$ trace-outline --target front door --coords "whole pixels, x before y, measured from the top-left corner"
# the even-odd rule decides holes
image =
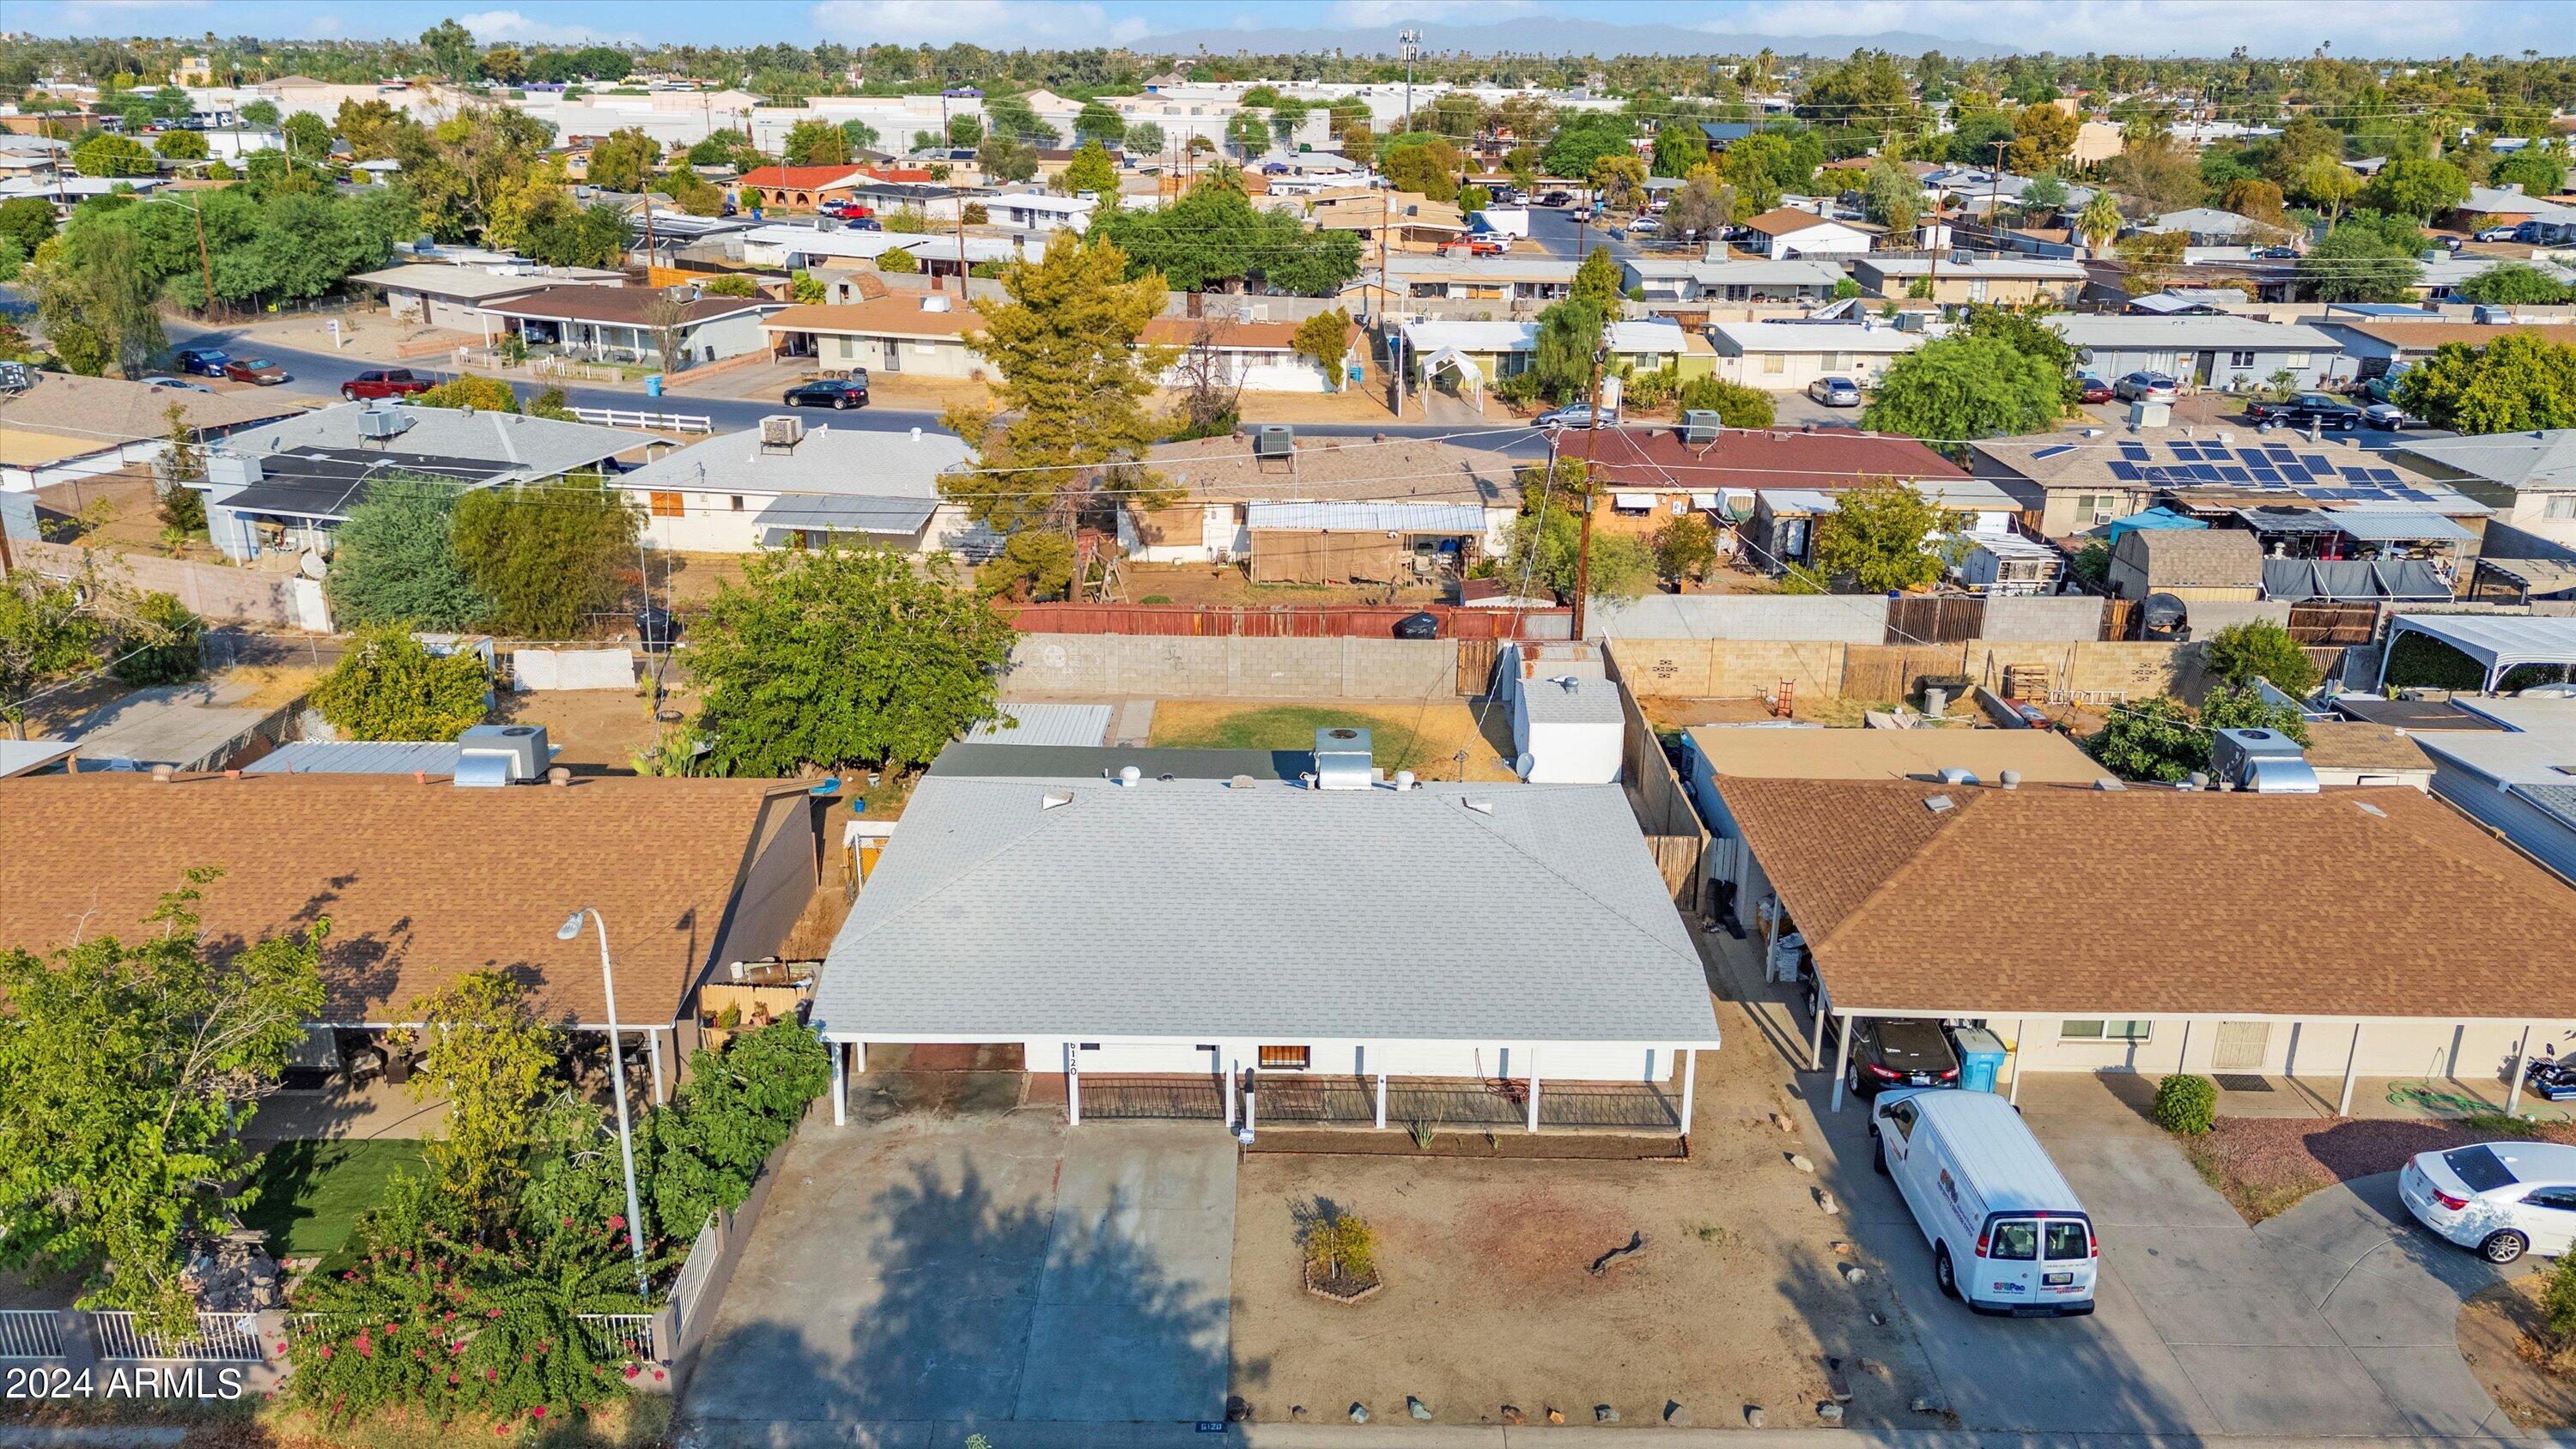
[[[2219,1024],[2211,1062],[2211,1071],[2219,1073],[2259,1073],[2264,1070],[2267,1055],[2270,1023],[2259,1021],[2224,1021]]]

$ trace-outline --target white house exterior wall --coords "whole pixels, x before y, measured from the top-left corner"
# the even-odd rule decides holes
[[[1789,235],[1772,239],[1768,255],[1776,261],[1805,256],[1865,255],[1873,248],[1870,234],[1832,223],[1821,226],[1810,227]]]
[[[961,340],[953,337],[901,337],[881,335],[816,334],[817,359],[841,367],[857,367],[889,373],[962,378],[970,378],[987,371],[988,364],[967,350]],[[889,359],[890,349],[897,354]]]
[[[1735,356],[1719,355],[1715,374],[1726,381],[1762,390],[1790,392],[1803,390],[1809,383],[1823,376],[1845,376],[1865,387],[1874,385],[1897,354],[1756,352]],[[1768,369],[1769,359],[1779,360],[1779,371]]]
[[[2288,370],[2292,375],[2294,388],[2307,389],[2318,387],[2340,354],[2332,349],[2300,351],[2198,347],[2170,348],[2092,348],[2079,350],[2078,365],[2082,370],[2108,381],[2134,371],[2154,371],[2192,383],[2201,377],[2201,359],[2208,358],[2207,387],[2225,388],[2240,373],[2256,384],[2268,382],[2275,370]],[[2231,360],[2237,355],[2251,350],[2252,362],[2240,365]]]
[[[2521,1022],[2378,1021],[2361,1024],[2357,1059],[2354,1052],[2354,1020],[2326,1017],[2270,1021],[2259,1066],[2214,1065],[2220,1022],[2256,1019],[2215,1017],[2153,1019],[2149,1041],[2138,1043],[2065,1038],[2063,1017],[1987,1018],[1988,1025],[2019,1048],[2014,1061],[2028,1071],[2241,1072],[2339,1080],[2351,1059],[2359,1076],[2458,1080],[2503,1090],[2506,1069],[2522,1033]],[[2564,1056],[2576,1042],[2576,1021],[2535,1022],[2531,1050],[2555,1042]]]
[[[1079,1048],[1077,1060],[1081,1072],[1112,1074],[1211,1074],[1231,1065],[1256,1069],[1262,1047],[1306,1047],[1310,1065],[1302,1071],[1273,1069],[1264,1075],[1477,1078],[1527,1078],[1535,1067],[1543,1091],[1549,1082],[1672,1082],[1679,1052],[1671,1045],[1585,1042],[1531,1043],[1476,1043],[1413,1041],[1369,1043],[1281,1037],[1255,1041],[1220,1038],[1197,1040],[1026,1039],[1023,1044],[1027,1068],[1035,1073],[1061,1070],[1069,1040]]]

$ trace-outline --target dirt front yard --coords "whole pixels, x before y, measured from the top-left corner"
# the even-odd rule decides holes
[[[1738,1427],[1757,1403],[1771,1427],[1813,1426],[1828,1392],[1827,1357],[1845,1360],[1849,1425],[1938,1425],[1909,1409],[1914,1396],[1935,1393],[1874,1267],[1859,1285],[1841,1277],[1845,1220],[1819,1210],[1816,1179],[1788,1160],[1809,1145],[1773,1123],[1774,1113],[1794,1121],[1780,1063],[1739,1010],[1720,1003],[1726,1050],[1702,1054],[1690,1161],[1532,1161],[1254,1154],[1240,1168],[1233,1279],[1233,1384],[1259,1420],[1345,1422],[1355,1401],[1382,1423],[1407,1417],[1406,1395],[1417,1396],[1441,1423],[1507,1422],[1506,1405],[1536,1425],[1557,1409],[1568,1423],[1591,1424],[1606,1405],[1624,1426],[1662,1423],[1671,1404],[1699,1428]],[[1383,1288],[1355,1305],[1327,1301],[1302,1289],[1297,1232],[1322,1202],[1371,1223]],[[1594,1275],[1591,1264],[1640,1233],[1646,1248]]]

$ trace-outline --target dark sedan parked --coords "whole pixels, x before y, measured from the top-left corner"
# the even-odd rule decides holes
[[[2323,431],[2346,432],[2357,430],[2364,425],[2364,415],[2360,409],[2323,393],[2299,393],[2283,403],[2255,402],[2247,407],[2247,419],[2259,428],[2287,426],[2301,430],[2314,426]]]
[[[1859,1018],[1852,1043],[1846,1083],[1853,1093],[1868,1098],[1883,1088],[1904,1086],[1927,1087],[1956,1086],[1960,1063],[1940,1022],[1929,1019],[1895,1018]]]
[[[173,367],[183,375],[222,377],[226,375],[226,368],[230,361],[229,355],[220,349],[186,349],[173,354]]]
[[[822,407],[845,409],[867,405],[869,398],[868,381],[864,373],[855,373],[848,379],[817,379],[787,390],[782,401],[789,407]]]

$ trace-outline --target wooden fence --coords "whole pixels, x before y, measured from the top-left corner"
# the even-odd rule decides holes
[[[2308,602],[2291,604],[2287,628],[2294,640],[2303,645],[2318,646],[2346,646],[2368,644],[2376,638],[2381,609],[2377,603],[2330,603]]]
[[[1986,601],[1979,597],[1908,595],[1888,600],[1884,642],[1889,645],[1956,643],[1978,638],[1982,634]]]
[[[1623,716],[1622,777],[1631,807],[1677,907],[1686,911],[1696,909],[1702,859],[1710,837],[1658,737],[1622,677],[1615,654],[1604,646],[1605,672],[1618,690]]]
[[[1067,603],[1021,605],[1013,614],[1013,625],[1022,632],[1197,637],[1291,638],[1392,638],[1397,623],[1418,613],[1429,613],[1438,621],[1440,638],[1478,640],[1566,637],[1570,610],[1463,609],[1447,605],[1410,606],[1314,605],[1253,607]]]

